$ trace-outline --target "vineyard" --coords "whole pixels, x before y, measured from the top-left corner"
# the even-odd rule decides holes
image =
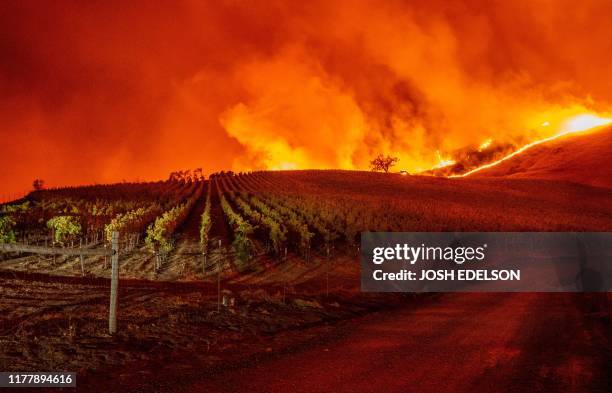
[[[205,179],[145,183],[127,183],[35,191],[20,200],[0,206],[0,241],[61,247],[107,247],[113,230],[120,233],[122,255],[127,262],[121,268],[128,276],[166,280],[207,278],[214,271],[222,270],[226,275],[260,274],[289,261],[305,264],[340,256],[352,258],[357,256],[361,231],[564,231],[607,230],[611,228],[611,192],[607,189],[550,181],[544,190],[541,181],[498,179],[450,179],[342,171],[290,171],[286,172],[217,173]],[[29,255],[4,254],[3,268],[69,275],[78,270],[74,261],[62,259],[50,261]],[[86,262],[87,274],[106,276],[109,267],[105,258],[89,258]]]
[[[32,192],[24,198],[0,206],[0,243],[62,249],[64,255],[5,252],[0,255],[0,283],[3,295],[0,304],[0,338],[4,343],[0,358],[5,370],[69,368],[80,372],[80,384],[99,387],[117,383],[101,375],[124,375],[121,384],[153,384],[159,369],[171,370],[178,355],[177,370],[165,372],[179,376],[186,365],[198,364],[198,370],[252,356],[282,351],[288,346],[300,345],[336,322],[356,318],[377,311],[430,301],[413,294],[361,294],[358,259],[361,231],[612,231],[612,190],[563,182],[523,179],[483,178],[450,179],[348,171],[292,171],[282,172],[218,173],[204,179],[77,187]],[[119,300],[116,336],[108,335],[110,258],[104,253],[113,232],[119,232]],[[494,307],[503,297],[486,296]],[[156,370],[153,374],[140,375],[141,369]],[[137,365],[126,371],[125,364]]]

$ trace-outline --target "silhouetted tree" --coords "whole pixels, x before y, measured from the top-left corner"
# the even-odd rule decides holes
[[[40,179],[35,179],[32,184],[33,188],[35,191],[39,191],[44,189],[44,180]]]
[[[198,181],[202,181],[204,180],[204,176],[202,168],[197,168],[193,170],[193,174],[194,180]]]
[[[174,171],[170,173],[168,180],[171,181],[178,181],[180,180],[180,176],[179,172],[175,171]]]
[[[193,170],[180,170],[171,172],[169,176],[168,181],[181,182],[188,182],[203,181],[205,178],[203,173],[202,168],[197,168]]]
[[[388,174],[389,169],[393,166],[399,161],[399,157],[394,157],[387,155],[386,158],[383,154],[379,154],[376,158],[370,161],[371,169],[373,171],[383,171]]]

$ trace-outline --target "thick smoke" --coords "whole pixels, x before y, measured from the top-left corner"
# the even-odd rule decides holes
[[[612,3],[605,1],[555,1],[469,2],[459,5],[444,1],[414,2],[218,2],[168,2],[152,8],[146,3],[17,2],[0,6],[0,60],[1,182],[7,191],[26,189],[33,177],[43,177],[51,184],[95,182],[158,178],[179,167],[202,167],[208,172],[222,169],[295,168],[367,168],[369,159],[381,152],[400,156],[400,166],[411,171],[430,168],[439,160],[436,152],[447,155],[490,138],[502,146],[550,134],[564,117],[588,110],[607,111],[612,103],[612,79],[606,77],[612,51]]]

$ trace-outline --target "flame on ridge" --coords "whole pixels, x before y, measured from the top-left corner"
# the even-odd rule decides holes
[[[584,132],[592,129],[610,124],[612,124],[612,118],[602,117],[596,114],[582,114],[570,118],[563,122],[559,132],[549,137],[537,140],[525,145],[500,159],[484,165],[480,166],[462,174],[449,175],[448,177],[465,177],[485,169],[493,167],[537,145],[554,140],[567,135],[577,133]],[[550,126],[550,121],[546,121],[542,123],[543,128]],[[484,142],[480,147],[484,146]]]

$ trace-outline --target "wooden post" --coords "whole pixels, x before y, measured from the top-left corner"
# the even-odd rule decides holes
[[[326,263],[326,297],[330,296],[329,295],[329,278],[330,262],[329,251],[329,247],[328,249],[328,257]]]
[[[119,271],[119,236],[118,232],[112,232],[112,247],[113,253],[111,258],[112,262],[111,279],[110,309],[109,314],[109,334],[113,335],[117,332],[116,319],[117,303]]]
[[[220,262],[223,255],[221,245],[221,240],[219,240],[219,249],[220,255],[218,259],[217,266],[217,275],[218,303],[218,310],[216,311],[220,312],[221,296],[221,282],[220,278],[221,274],[221,267]]]
[[[82,252],[79,257],[80,259],[80,264],[83,278],[85,276],[84,265],[83,256]],[[82,249],[82,239],[80,239],[79,245],[79,249]]]

